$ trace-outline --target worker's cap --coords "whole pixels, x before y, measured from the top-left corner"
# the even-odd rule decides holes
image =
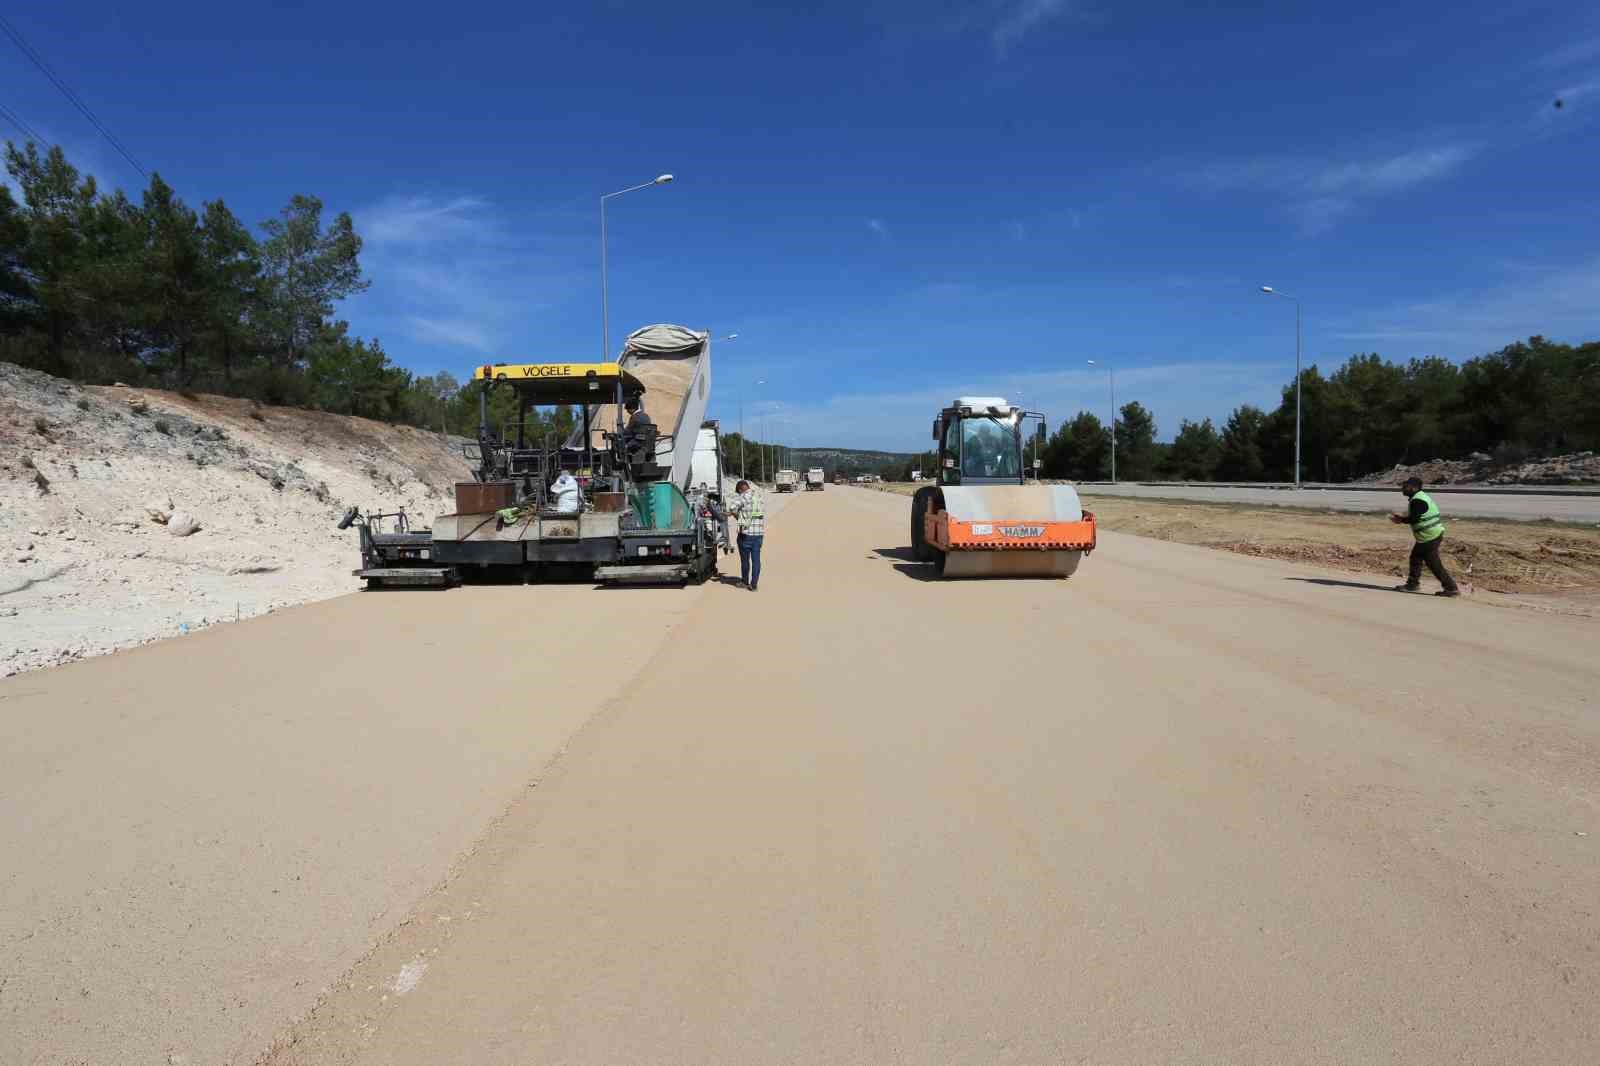
[[[1405,488],[1413,488],[1420,489],[1423,485],[1423,481],[1419,477],[1411,476],[1404,481],[1402,487]]]

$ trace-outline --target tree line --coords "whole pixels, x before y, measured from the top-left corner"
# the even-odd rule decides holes
[[[1302,479],[1341,482],[1404,464],[1485,452],[1504,464],[1534,456],[1600,450],[1600,341],[1568,346],[1537,336],[1458,364],[1436,356],[1398,364],[1371,353],[1354,355],[1327,377],[1313,364],[1301,373]],[[1137,401],[1121,407],[1116,427],[1116,471],[1119,479],[1282,481],[1293,480],[1295,401],[1293,380],[1284,386],[1278,406],[1269,412],[1249,404],[1235,408],[1219,429],[1210,419],[1182,422],[1170,443],[1157,442],[1154,416]],[[1043,477],[1105,481],[1111,474],[1111,433],[1094,413],[1081,412],[1052,431],[1040,453]]]
[[[193,209],[156,173],[136,203],[119,190],[106,192],[69,162],[58,145],[43,152],[34,144],[6,143],[5,167],[21,199],[0,185],[0,359],[89,383],[125,383],[251,397],[266,403],[300,406],[425,425],[435,423],[443,403],[460,391],[453,381],[417,377],[390,362],[379,340],[352,337],[347,323],[334,317],[336,303],[369,287],[358,260],[363,244],[346,212],[325,221],[320,199],[299,194],[255,233],[218,198]]]

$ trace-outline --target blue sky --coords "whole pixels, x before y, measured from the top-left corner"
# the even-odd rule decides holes
[[[219,197],[253,223],[304,191],[356,216],[373,288],[340,312],[410,369],[464,374],[484,359],[590,358],[601,352],[597,196],[671,171],[678,180],[609,202],[611,339],[655,320],[741,334],[715,350],[714,414],[769,418],[769,435],[792,443],[921,449],[935,408],[959,391],[1019,395],[1058,421],[1081,408],[1107,411],[1106,379],[1084,360],[1113,361],[1119,402],[1145,402],[1168,439],[1181,418],[1222,417],[1241,401],[1270,406],[1293,372],[1294,307],[1256,291],[1269,283],[1304,299],[1306,359],[1330,367],[1356,351],[1466,358],[1535,332],[1563,340],[1600,338],[1600,8],[1585,4],[1417,3],[1364,13],[1342,5],[1105,3],[1083,0],[819,3],[789,9],[745,4],[292,5],[26,6],[11,19],[141,161],[194,202]],[[1,101],[102,179],[131,188],[143,184],[9,42],[0,40]]]

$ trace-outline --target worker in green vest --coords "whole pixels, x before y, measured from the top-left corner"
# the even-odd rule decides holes
[[[1420,590],[1421,571],[1424,563],[1442,587],[1435,595],[1454,598],[1460,594],[1457,585],[1442,563],[1441,555],[1445,526],[1438,505],[1422,488],[1422,479],[1412,476],[1402,484],[1402,491],[1409,501],[1408,514],[1390,514],[1392,523],[1410,525],[1415,541],[1410,554],[1408,580],[1404,585],[1396,586],[1398,591],[1415,592]]]

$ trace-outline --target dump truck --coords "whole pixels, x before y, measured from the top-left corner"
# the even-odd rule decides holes
[[[775,471],[775,491],[781,493],[791,493],[797,490],[800,475],[797,471],[786,469]]]
[[[411,530],[400,518],[393,532],[379,532],[373,520],[395,516],[362,516],[353,508],[340,524],[362,529],[363,567],[354,572],[372,587],[456,584],[464,580],[693,583],[715,572],[718,548],[726,549],[725,527],[717,500],[709,491],[687,495],[702,437],[709,427],[714,452],[721,453],[714,423],[703,423],[710,382],[710,337],[680,326],[656,325],[631,333],[618,362],[486,363],[474,369],[473,381],[479,385],[480,424],[476,443],[467,446],[468,458],[477,460],[472,482],[457,483],[455,511],[437,516],[429,530]],[[549,423],[529,420],[531,410],[559,406],[579,412],[578,424],[564,441],[545,431]],[[516,413],[504,426],[489,425],[489,395],[496,390],[511,390]],[[659,412],[660,422],[624,416],[630,404]]]
[[[805,487],[807,491],[824,491],[826,479],[823,468],[812,468],[806,471],[804,478]]]
[[[1043,415],[1011,404],[1001,397],[959,397],[935,416],[932,435],[937,444],[936,483],[919,488],[912,497],[910,533],[914,558],[933,565],[941,577],[1039,576],[1068,578],[1096,545],[1095,515],[1082,509],[1077,493],[1071,486],[1028,483],[1023,462],[1024,426],[1037,421],[1037,433],[1044,434]]]

